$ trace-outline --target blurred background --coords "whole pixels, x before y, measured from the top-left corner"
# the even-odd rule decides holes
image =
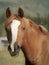
[[[7,40],[7,38],[5,38],[6,34],[4,27],[5,21],[6,23],[6,18],[5,14],[7,7],[11,7],[10,8],[13,14],[15,13],[16,15],[19,7],[20,6],[22,6],[22,8],[24,11],[25,17],[30,19],[36,23],[39,24],[41,24],[49,30],[49,0],[0,0],[0,65],[21,65],[19,64],[24,65],[25,62],[23,61],[25,60],[23,54],[21,50],[19,57],[12,58],[9,54],[7,50],[7,45],[3,43],[6,41],[1,42],[3,41],[1,40]],[[8,42],[7,41],[7,43],[8,43]],[[2,47],[3,46],[5,47]]]
[[[20,6],[22,6],[23,9],[25,14],[25,17],[29,18],[36,22],[37,24],[41,24],[44,25],[49,31],[49,0],[0,0],[0,36],[5,36],[6,35],[4,30],[4,26],[5,20],[6,19],[5,12],[7,7],[11,7],[10,8],[13,14],[16,13],[16,15],[19,7]],[[3,33],[3,31],[4,31],[4,32]]]

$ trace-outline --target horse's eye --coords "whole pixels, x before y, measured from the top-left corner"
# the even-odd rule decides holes
[[[25,27],[23,27],[23,30],[25,30]]]

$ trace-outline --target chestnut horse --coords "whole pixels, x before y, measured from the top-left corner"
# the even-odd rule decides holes
[[[22,9],[20,7],[18,10],[18,14],[12,14],[9,8],[7,8],[6,13],[7,21],[6,19],[5,28],[7,34],[7,38],[9,43],[8,50],[9,51],[11,56],[14,56],[18,54],[21,48],[23,52],[25,57],[25,65],[49,65],[49,34],[48,30],[41,25],[37,25],[37,24],[33,22],[29,19],[24,18],[24,13]]]

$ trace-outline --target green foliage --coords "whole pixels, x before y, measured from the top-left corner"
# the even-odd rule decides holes
[[[6,18],[4,12],[0,17],[0,36],[5,36],[5,31],[4,26],[5,20]]]

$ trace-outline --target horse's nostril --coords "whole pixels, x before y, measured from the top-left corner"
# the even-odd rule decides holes
[[[9,44],[8,49],[10,52],[11,50],[10,45]]]
[[[20,46],[18,45],[16,45],[14,46],[15,50],[20,49]]]
[[[17,44],[15,47],[14,45],[14,50],[17,51],[18,47],[17,49]]]
[[[19,49],[20,47],[18,44],[17,48]]]

